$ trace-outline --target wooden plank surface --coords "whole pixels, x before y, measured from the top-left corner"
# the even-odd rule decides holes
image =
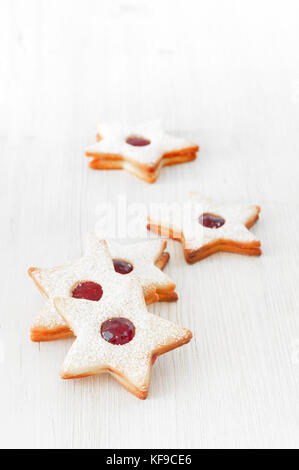
[[[233,1],[163,0],[152,2],[141,0],[0,0],[0,163],[2,286],[0,305],[0,447],[122,448],[299,447],[299,288],[299,240],[298,130],[299,116],[298,3],[291,1]],[[262,218],[252,231],[262,240],[264,255],[259,259],[221,253],[193,266],[185,265],[180,244],[168,242],[172,257],[167,272],[176,280],[180,301],[176,304],[162,304],[149,307],[152,312],[191,328],[195,336],[191,344],[160,359],[154,369],[149,399],[145,402],[138,401],[107,376],[64,383],[59,377],[59,368],[73,340],[37,345],[29,341],[29,324],[44,302],[25,273],[29,266],[51,266],[79,256],[83,247],[84,232],[94,230],[98,217],[95,209],[103,202],[116,204],[120,195],[125,195],[128,202],[151,203],[182,197],[190,190],[199,190],[219,200],[256,203],[262,206]],[[93,143],[97,121],[141,122],[161,115],[168,131],[190,138],[201,145],[200,158],[194,163],[164,169],[156,185],[148,185],[123,172],[92,172],[83,154],[86,146]]]

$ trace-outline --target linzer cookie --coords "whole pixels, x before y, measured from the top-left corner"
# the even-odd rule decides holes
[[[86,149],[86,156],[93,157],[89,168],[101,170],[123,169],[143,180],[149,183],[154,183],[157,179],[160,173],[162,167],[172,165],[188,162],[196,159],[197,154],[199,147],[182,138],[172,136],[164,132],[159,121],[156,121],[132,127],[124,128],[119,125],[115,125],[102,124],[98,126],[97,143]]]
[[[254,256],[258,256],[262,254],[260,241],[248,230],[258,221],[260,211],[260,207],[253,205],[236,204],[232,205],[217,203],[196,193],[192,193],[187,203],[181,206],[170,206],[169,210],[164,207],[163,212],[151,213],[148,218],[148,229],[153,231],[161,235],[180,241],[183,246],[186,261],[191,264],[201,260],[219,251],[237,253]]]
[[[177,300],[177,295],[174,290],[176,285],[169,277],[160,270],[164,268],[169,259],[169,254],[164,251],[166,244],[161,240],[154,240],[143,243],[122,246],[115,243],[111,243],[113,262],[105,242],[101,241],[93,234],[88,234],[86,252],[82,258],[74,262],[58,267],[46,269],[31,268],[28,273],[47,300],[43,310],[35,320],[31,329],[31,340],[36,341],[49,341],[72,336],[72,332],[64,320],[58,313],[53,304],[54,297],[60,296],[78,299],[85,299],[96,302],[102,299],[103,293],[111,291],[111,284],[115,285],[115,281],[123,277],[137,277],[143,286],[146,303],[150,304],[159,301],[170,301]]]
[[[60,314],[69,325],[77,338],[70,350],[62,367],[61,376],[65,379],[75,379],[105,373],[109,373],[125,388],[140,399],[147,399],[152,367],[157,357],[189,342],[193,333],[181,327],[148,312],[146,308],[142,287],[137,279],[120,278],[114,277],[114,281],[110,286],[110,292],[105,295],[105,287],[104,294],[99,302],[92,302],[85,300],[77,300],[70,298],[57,298],[53,301]],[[118,293],[113,296],[113,291]]]

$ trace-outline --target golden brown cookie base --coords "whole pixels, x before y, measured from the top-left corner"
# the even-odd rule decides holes
[[[34,325],[31,329],[31,340],[34,342],[46,342],[68,338],[73,336],[73,332],[66,326],[62,326],[54,328],[42,328]],[[169,302],[178,301],[178,296],[175,291],[174,293],[175,285],[171,285],[164,290],[152,288],[148,289],[145,299],[146,304],[150,305],[159,301]],[[170,259],[169,253],[163,251],[154,264],[160,269],[163,270]],[[28,273],[42,294],[47,297],[47,296],[41,285],[37,282],[33,275],[34,271],[38,270],[38,268],[29,268]]]
[[[53,329],[52,329],[33,327],[31,330],[31,341],[36,342],[45,342],[68,338],[73,336],[73,333],[67,326],[63,327],[65,326]]]
[[[215,253],[220,251],[240,254],[252,256],[260,256],[262,253],[260,241],[255,241],[248,243],[241,243],[230,240],[219,240],[204,246],[197,250],[193,250],[187,249],[183,234],[174,233],[173,230],[168,227],[164,227],[150,222],[147,226],[148,230],[152,231],[161,236],[165,236],[178,241],[182,243],[184,251],[184,255],[187,263],[192,264],[210,256]],[[260,207],[256,206],[256,214],[246,222],[246,226],[249,230],[257,221],[259,219]]]
[[[102,368],[91,370],[83,375],[73,376],[66,374],[62,374],[61,377],[67,380],[85,378],[91,376],[99,375],[104,373],[108,373],[114,377],[125,389],[134,395],[141,400],[145,400],[148,396],[150,381],[152,366],[151,365],[148,371],[146,382],[143,386],[139,388],[134,385],[122,374],[117,370],[111,369]],[[153,359],[158,357],[177,348],[189,343],[191,341],[193,334],[188,330],[188,336],[179,342],[173,343],[161,348],[153,353],[152,358],[152,365],[154,363]]]
[[[156,291],[159,297],[159,301],[162,302],[173,302],[178,300],[178,295],[175,291],[174,293],[175,286],[174,285],[173,290],[162,291],[161,289],[157,289]],[[159,257],[155,263],[155,264],[159,269],[164,270],[164,269],[168,262],[170,258],[170,254],[166,252],[163,252]]]
[[[160,292],[160,294],[158,291],[159,301],[160,302],[174,302],[178,300],[178,295],[176,292],[172,291],[173,292],[166,292],[164,293]]]
[[[170,257],[170,254],[167,252],[162,252],[158,258],[155,262],[156,267],[160,269],[160,270],[164,270],[165,267],[169,261]],[[165,246],[166,248],[166,243]]]
[[[94,158],[90,163],[90,168],[98,170],[111,170],[124,169],[150,184],[155,182],[159,176],[161,169],[165,166],[175,165],[192,161],[196,159],[199,149],[198,145],[187,149],[183,149],[178,151],[165,153],[155,165],[149,166],[126,158],[121,155],[111,154],[96,154],[87,152],[86,156]]]

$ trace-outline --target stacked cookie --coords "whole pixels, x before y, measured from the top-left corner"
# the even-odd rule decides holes
[[[65,338],[75,335],[77,338],[65,360],[61,374],[64,379],[85,377],[108,372],[122,385],[139,398],[145,399],[148,394],[152,366],[158,356],[189,342],[192,337],[191,332],[181,327],[148,312],[146,305],[159,301],[177,301],[174,282],[162,271],[169,259],[169,254],[165,252],[166,242],[161,240],[152,240],[142,243],[126,246],[110,243],[100,240],[94,234],[88,234],[85,255],[77,261],[61,266],[47,269],[31,268],[29,274],[46,299],[44,308],[33,324],[31,331],[32,341],[48,341]]]

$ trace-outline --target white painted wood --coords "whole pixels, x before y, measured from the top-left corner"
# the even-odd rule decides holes
[[[0,160],[2,291],[0,303],[0,447],[124,448],[299,447],[299,288],[299,243],[298,126],[299,120],[298,1],[168,0],[150,1],[140,0],[0,0]],[[195,335],[192,344],[161,358],[155,367],[149,400],[141,403],[106,376],[67,383],[60,381],[58,371],[72,340],[39,345],[30,343],[28,330],[31,321],[43,302],[26,273],[28,266],[50,266],[78,256],[81,252],[84,233],[93,229],[97,220],[95,209],[100,202],[116,202],[118,193],[127,194],[129,203],[167,200],[190,189],[198,189],[222,200],[259,203],[263,210],[261,220],[253,230],[262,239],[264,254],[260,260],[221,253],[191,267],[185,264],[179,243],[169,242],[172,258],[167,270],[176,280],[180,299],[177,305],[155,305],[151,310],[192,329]],[[98,120],[142,121],[162,115],[168,130],[200,142],[202,150],[197,162],[164,170],[155,186],[150,186],[123,172],[92,172],[83,154],[85,146],[94,142],[95,125]]]

